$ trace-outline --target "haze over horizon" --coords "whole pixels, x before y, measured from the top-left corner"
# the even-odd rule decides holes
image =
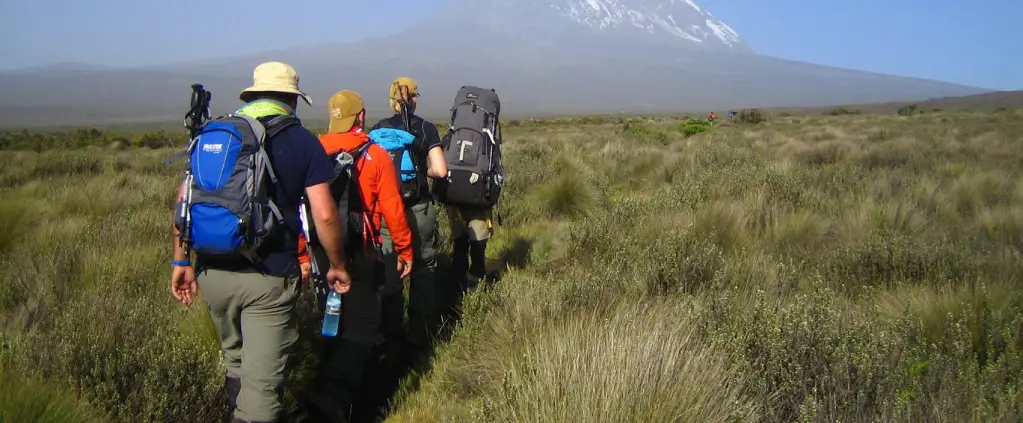
[[[393,34],[424,20],[451,0],[386,0],[349,4],[306,1],[292,1],[295,18],[285,37],[252,35],[261,42],[246,44],[244,36],[235,45],[227,42],[244,30],[237,25],[205,25],[203,35],[188,32],[183,24],[205,16],[230,16],[240,22],[256,18],[273,3],[264,0],[207,2],[196,0],[156,3],[140,8],[125,0],[96,0],[85,3],[71,3],[52,0],[7,2],[0,17],[0,35],[20,42],[0,44],[0,70],[7,71],[69,62],[112,67],[159,65],[182,61],[255,53],[262,51],[348,42]],[[965,2],[942,0],[928,2],[926,8],[907,4],[868,0],[857,2],[832,2],[788,1],[769,4],[752,0],[704,0],[699,3],[733,28],[758,54],[836,67],[943,81],[995,90],[1023,89],[1023,56],[1011,41],[1023,39],[1023,27],[1014,24],[1023,16],[1023,1],[994,0],[981,7]],[[225,39],[196,48],[195,39]],[[407,19],[395,20],[397,14]]]

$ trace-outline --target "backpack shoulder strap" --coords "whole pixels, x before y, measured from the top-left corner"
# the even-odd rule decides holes
[[[257,141],[258,147],[256,154],[256,160],[255,167],[257,171],[256,179],[256,186],[260,186],[262,175],[261,169],[265,169],[270,179],[271,183],[277,184],[277,177],[272,165],[270,158],[266,151],[265,144],[285,126],[280,123],[286,120],[289,116],[285,115],[277,116],[268,120],[264,124],[264,119],[258,118],[254,118],[244,114],[239,113],[232,115],[245,120],[249,125],[253,131]]]
[[[258,130],[263,133],[260,142],[258,155],[261,157],[262,164],[257,162],[257,168],[261,164],[266,168],[272,183],[276,184],[277,178],[269,156],[266,150],[266,145],[277,135],[282,131],[287,128],[301,123],[297,117],[290,115],[277,115],[269,119],[255,119],[247,117],[259,125],[253,125],[254,130]],[[260,137],[259,132],[256,137]]]
[[[265,125],[267,133],[266,137],[267,142],[273,137],[282,131],[287,128],[301,123],[300,119],[292,115],[278,115],[266,121]]]
[[[366,151],[372,142],[367,142],[362,146],[354,150],[342,153],[346,154],[351,157],[351,162],[346,164],[347,168],[347,187],[342,191],[342,195],[347,197],[347,204],[351,204],[352,201],[361,201],[361,197],[355,193],[361,192],[359,181],[358,183],[359,173],[358,175],[357,166],[364,157]],[[341,153],[339,153],[339,158]]]
[[[358,148],[349,153],[353,158],[352,168],[354,169],[357,164],[364,158],[366,152],[373,143],[372,141],[368,141]]]

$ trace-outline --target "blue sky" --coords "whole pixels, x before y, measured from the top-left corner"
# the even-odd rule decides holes
[[[0,36],[9,41],[0,45],[0,68],[7,69],[70,61],[118,66],[142,65],[320,43],[357,41],[361,37],[383,35],[400,29],[392,18],[423,19],[447,0],[288,1],[248,0],[177,0],[166,2],[142,0],[4,0],[0,8]],[[943,80],[994,89],[1023,89],[1023,18],[1023,0],[991,0],[980,2],[941,0],[773,0],[695,0],[736,30],[759,54],[847,68]],[[242,22],[265,19],[263,10],[273,10],[278,19],[294,16],[278,33],[249,34]],[[217,16],[227,17],[223,22],[210,20]]]

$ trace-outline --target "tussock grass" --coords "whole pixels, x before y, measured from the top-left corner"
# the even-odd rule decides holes
[[[535,205],[537,216],[545,218],[554,218],[582,216],[590,211],[596,204],[599,199],[599,194],[585,175],[568,170],[561,173],[559,178],[537,188],[534,192],[529,204]]]
[[[11,201],[0,203],[0,254],[5,253],[16,246],[14,242],[26,228],[32,226],[29,224],[30,218],[30,211],[25,205]]]
[[[106,420],[99,418],[99,414],[77,402],[75,398],[64,391],[35,378],[27,378],[23,375],[14,373],[0,365],[0,423],[61,423],[68,422],[99,423]]]
[[[730,371],[728,362],[720,353],[704,343],[689,322],[691,314],[682,304],[635,304],[571,316],[564,319],[534,320],[534,327],[496,327],[497,344],[511,350],[492,353],[502,371],[494,393],[485,397],[483,414],[488,421],[513,422],[551,421],[566,422],[615,421],[714,421],[744,420],[754,416],[753,406],[740,397],[741,375]]]
[[[494,421],[1019,421],[1023,406],[1023,218],[1023,121],[1018,113],[933,113],[910,116],[839,115],[818,117],[779,116],[756,124],[715,124],[710,131],[688,135],[678,132],[684,118],[585,118],[521,122],[506,128],[505,156],[509,174],[500,210],[505,224],[497,227],[487,255],[504,274],[497,286],[466,295],[462,320],[435,355],[429,372],[406,380],[393,401],[388,422]],[[175,151],[155,149],[159,133],[148,143],[92,146],[64,150],[0,151],[0,211],[0,357],[9,370],[30,380],[12,401],[35,401],[27,410],[60,410],[77,403],[114,421],[209,421],[224,418],[225,406],[217,345],[201,304],[187,311],[173,304],[166,287],[170,204],[180,168],[166,168],[159,162]],[[301,358],[288,382],[287,406],[294,411],[313,373],[316,320],[303,301]],[[107,141],[101,132],[82,135]]]
[[[534,260],[532,267],[507,275],[500,290],[472,297],[490,306],[473,309],[419,390],[404,392],[390,421],[518,421],[555,420],[574,421],[576,415],[608,421],[723,421],[731,411],[750,411],[737,421],[955,421],[968,420],[1015,421],[1023,407],[1018,391],[1020,334],[1019,255],[1014,246],[1015,214],[1020,209],[1017,159],[990,160],[988,154],[961,154],[964,147],[980,152],[984,141],[1001,144],[1023,132],[1019,123],[1003,120],[983,131],[983,117],[963,114],[933,120],[846,116],[773,123],[753,129],[741,125],[659,148],[653,143],[636,145],[637,132],[651,133],[656,124],[635,129],[620,143],[603,140],[592,148],[589,162],[597,181],[591,183],[607,196],[606,208],[585,214],[552,216],[567,221],[567,260]],[[661,322],[675,322],[674,335],[698,334],[699,344],[730,357],[729,380],[744,386],[735,402],[721,403],[714,414],[688,419],[654,416],[660,406],[615,407],[612,417],[591,400],[615,398],[616,389],[592,390],[611,378],[628,387],[634,370],[615,358],[645,344],[604,324],[641,325],[646,321],[608,303],[656,309],[666,301],[688,301],[690,313],[660,310]],[[604,370],[588,365],[596,351],[616,368]],[[677,348],[665,347],[653,361],[672,358]],[[544,182],[516,190],[542,193]],[[634,342],[615,350],[601,350],[620,341]],[[574,378],[575,369],[589,369],[590,377]],[[694,394],[702,390],[676,381]]]

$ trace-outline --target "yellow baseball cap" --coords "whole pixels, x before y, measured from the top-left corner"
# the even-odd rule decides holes
[[[329,119],[328,132],[333,133],[341,133],[350,131],[354,125],[358,114],[364,110],[364,103],[360,95],[354,91],[350,90],[343,90],[334,94],[330,99],[328,103],[328,109]]]

